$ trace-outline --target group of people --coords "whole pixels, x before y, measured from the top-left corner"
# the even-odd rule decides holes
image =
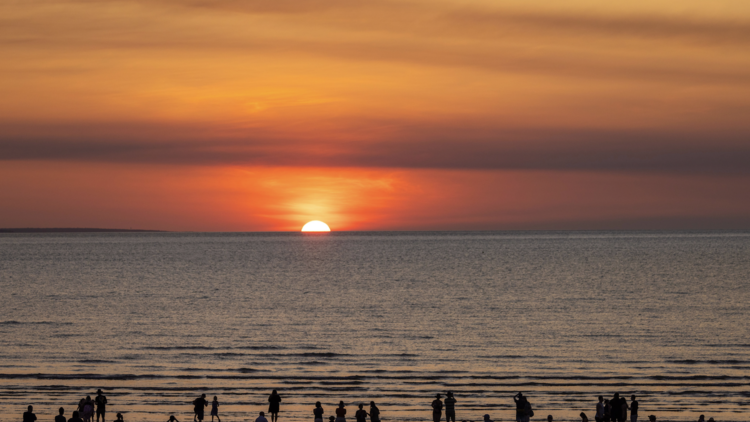
[[[369,411],[364,410],[364,404],[359,404],[359,408],[354,415],[357,422],[366,422],[366,418],[369,417],[371,422],[380,422],[380,411],[374,401],[371,401]],[[281,396],[274,389],[268,398],[269,405],[268,412],[271,418],[271,422],[278,422],[278,415],[280,410]],[[206,394],[203,394],[193,401],[194,409],[194,422],[202,422],[204,418],[204,412],[209,403],[206,399]],[[344,402],[341,400],[335,411],[336,416],[329,416],[329,422],[346,422],[346,418],[347,410]],[[323,422],[324,410],[320,402],[316,402],[315,407],[313,410],[314,422]],[[211,409],[211,421],[214,422],[214,417],[221,422],[218,414],[219,404],[217,396],[214,396]],[[260,412],[258,417],[254,422],[268,422],[264,412]],[[170,419],[166,422],[179,422],[174,416],[170,416]]]
[[[65,410],[62,406],[58,410],[58,414],[55,418],[55,422],[93,422],[94,412],[96,415],[96,422],[105,422],[107,399],[104,395],[101,389],[99,389],[95,398],[92,401],[91,396],[87,396],[79,401],[78,405],[76,410],[72,412],[71,418],[66,418],[65,414]],[[29,405],[28,411],[23,414],[23,422],[35,422],[37,418],[33,411],[33,406]],[[115,422],[123,422],[123,416],[119,413],[117,413]]]
[[[638,422],[639,404],[635,395],[631,395],[630,404],[616,392],[610,400],[601,396],[597,399],[595,422]],[[66,419],[64,407],[59,408],[59,415],[55,417],[55,422],[93,422],[94,412],[96,416],[96,422],[105,422],[107,399],[99,389],[94,400],[89,396],[80,400],[77,410],[73,411],[71,419]],[[455,406],[457,402],[452,392],[447,391],[445,401],[441,400],[442,396],[438,393],[432,402],[433,422],[442,422],[443,410],[445,410],[445,422],[456,422]],[[513,397],[516,407],[516,422],[529,422],[534,413],[529,399],[520,392]],[[356,422],[367,422],[368,416],[371,422],[380,422],[380,411],[375,402],[371,401],[368,413],[364,408],[364,404],[360,404],[354,415]],[[277,422],[282,397],[274,389],[268,399],[271,422]],[[206,399],[206,393],[193,401],[194,411],[194,422],[203,422],[204,412],[209,403]],[[329,416],[329,422],[346,422],[347,409],[344,402],[340,401],[334,416]],[[313,412],[314,422],[323,422],[325,412],[320,402],[316,402]],[[211,405],[211,422],[215,418],[220,422],[218,397],[214,396]],[[36,422],[37,418],[33,411],[33,406],[29,405],[28,411],[23,414],[23,422]],[[255,422],[269,422],[265,416],[265,412],[261,412]],[[580,412],[581,422],[589,422],[587,415]],[[124,422],[122,414],[118,412],[115,422]],[[493,422],[488,414],[484,414],[484,422]],[[167,422],[179,422],[172,414]],[[656,422],[656,415],[649,415],[649,421]],[[547,422],[553,422],[553,415],[547,415]],[[698,422],[706,422],[704,415],[700,415]],[[707,422],[715,422],[712,417]],[[630,421],[628,421],[628,412],[630,412]]]

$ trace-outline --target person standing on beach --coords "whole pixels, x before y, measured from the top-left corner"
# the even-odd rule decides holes
[[[516,422],[528,422],[528,417],[526,407],[527,409],[528,401],[524,395],[520,392],[513,398],[516,405]]]
[[[378,407],[376,405],[374,401],[370,401],[370,411],[369,413],[371,422],[380,422],[380,411]]]
[[[116,415],[116,422],[123,422],[124,420],[124,419],[122,414],[118,412]]]
[[[431,405],[433,410],[433,421],[436,422],[440,422],[442,416],[443,402],[439,399],[441,399],[441,395],[437,393],[435,401],[434,399]]]
[[[278,415],[280,407],[281,398],[276,389],[274,389],[268,399],[269,405],[268,411],[271,416],[271,422],[276,422],[278,419]]]
[[[600,395],[598,398],[599,401],[596,406],[595,421],[598,422],[604,422],[605,406],[603,396]]]
[[[203,421],[204,417],[204,408],[207,407],[208,403],[206,399],[206,394],[202,394],[201,396],[193,401],[194,407],[194,421]]]
[[[211,409],[212,422],[213,422],[215,416],[217,418],[218,422],[222,422],[221,421],[218,415],[218,411],[219,403],[217,397],[218,396],[214,396],[212,403],[212,411]]]
[[[86,398],[83,404],[83,412],[82,417],[85,422],[90,422],[93,420],[94,412],[94,407],[95,405],[93,401],[90,396],[86,396]]]
[[[359,404],[359,408],[360,409],[355,412],[355,418],[357,422],[366,422],[366,417],[367,419],[368,413],[363,409],[364,405],[365,404]]]
[[[446,392],[446,400],[444,401],[446,413],[446,422],[450,422],[451,421],[455,422],[455,406],[456,400],[453,395],[451,391]]]
[[[611,420],[611,405],[609,400],[605,398],[604,403],[604,416],[603,418],[604,422],[610,422]]]
[[[483,422],[494,422],[490,419],[490,415],[489,414],[485,414],[483,417]]]
[[[67,420],[64,415],[64,409],[65,408],[61,407],[59,409],[59,415],[55,417],[55,422],[67,422]]]
[[[34,406],[30,405],[27,408],[27,412],[24,412],[22,418],[23,416],[23,422],[35,422],[37,419],[36,415],[33,412],[33,407]]]
[[[336,416],[335,422],[346,422],[345,416],[347,412],[346,413],[345,405],[343,401],[340,401],[338,408],[335,410]]]
[[[630,409],[627,403],[627,401],[624,397],[620,399],[621,409],[621,422],[626,422],[627,420],[627,414],[629,409]]]
[[[97,390],[97,395],[95,399],[96,409],[96,421],[98,422],[101,415],[101,422],[105,422],[105,418],[107,399],[103,394],[102,389]]]
[[[631,395],[631,404],[630,408],[631,412],[631,422],[637,422],[638,416],[638,412],[639,404],[637,400],[635,395]]]
[[[625,422],[621,420],[622,416],[622,405],[620,401],[619,393],[614,393],[613,397],[610,401],[611,411],[610,415],[613,422]]]
[[[314,422],[323,422],[323,418],[324,410],[321,405],[321,402],[317,401],[319,402],[316,402],[315,407],[313,411],[314,415]]]

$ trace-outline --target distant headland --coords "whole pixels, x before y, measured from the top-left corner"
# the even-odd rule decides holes
[[[150,230],[128,229],[118,229],[96,228],[0,228],[0,233],[101,233],[134,232],[165,232],[161,230]]]

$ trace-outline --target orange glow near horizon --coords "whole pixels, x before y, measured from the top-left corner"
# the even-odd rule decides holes
[[[10,227],[112,227],[174,230],[261,231],[299,231],[300,222],[321,219],[339,230],[642,228],[750,228],[750,207],[745,195],[750,177],[750,54],[750,2],[739,0],[660,2],[635,0],[625,4],[587,0],[554,3],[538,0],[406,0],[398,2],[302,1],[197,2],[178,0],[67,1],[59,2],[0,2],[0,74],[0,225]]]

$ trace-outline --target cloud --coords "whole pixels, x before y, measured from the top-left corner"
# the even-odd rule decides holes
[[[331,167],[442,169],[601,171],[652,172],[692,174],[750,174],[750,146],[744,133],[667,133],[644,130],[588,130],[523,128],[514,130],[465,126],[419,126],[412,123],[387,134],[375,134],[357,139],[342,139],[332,140],[310,134],[305,138],[282,138],[279,134],[258,129],[255,134],[230,136],[220,135],[212,136],[210,131],[190,130],[182,127],[165,136],[169,129],[132,130],[126,134],[115,128],[103,129],[98,133],[90,128],[51,129],[58,136],[18,135],[14,137],[0,136],[0,160],[33,160],[98,162],[142,164]]]

